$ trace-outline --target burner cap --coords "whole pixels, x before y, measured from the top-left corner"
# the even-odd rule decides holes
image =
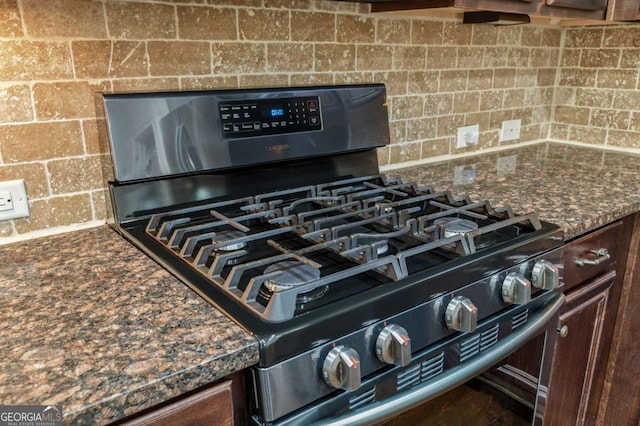
[[[266,281],[264,284],[268,289],[274,292],[281,291],[316,280],[320,277],[320,270],[300,261],[292,261],[288,260],[272,264],[265,269],[264,273],[266,274],[278,271],[282,271],[279,275],[272,279]]]
[[[243,237],[246,234],[241,231],[237,230],[224,230],[217,233],[212,239],[212,243],[215,244],[223,243],[227,241]],[[215,250],[219,251],[228,252],[239,250],[246,246],[246,242],[237,242],[224,246],[219,247]]]
[[[441,226],[443,230],[443,237],[447,238],[458,235],[464,235],[474,230],[478,229],[478,224],[470,220],[465,219],[453,218],[442,218],[434,220],[434,225]]]

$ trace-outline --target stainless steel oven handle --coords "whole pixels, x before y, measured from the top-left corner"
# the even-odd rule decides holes
[[[441,376],[381,401],[372,403],[361,409],[348,412],[341,416],[323,419],[312,423],[308,422],[302,424],[311,424],[315,426],[341,426],[366,425],[391,419],[401,413],[449,391],[457,386],[478,375],[517,349],[542,330],[560,309],[564,302],[564,295],[560,293],[549,300],[543,310],[531,315],[525,325],[521,326],[520,330],[507,336],[491,349],[485,350],[472,360],[462,365],[451,368],[448,372]]]

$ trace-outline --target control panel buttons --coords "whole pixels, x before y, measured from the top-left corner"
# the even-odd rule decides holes
[[[477,317],[478,315],[477,308],[468,297],[460,296],[455,296],[448,304],[445,311],[445,322],[447,327],[452,330],[467,332],[474,332],[477,326]]]
[[[325,382],[330,386],[337,389],[343,389],[349,391],[353,391],[359,388],[361,383],[360,360],[359,356],[356,350],[343,345],[340,345],[333,348],[326,356],[322,368],[322,375]]]
[[[226,137],[244,137],[291,133],[307,131],[316,131],[322,128],[319,97],[304,97],[296,98],[279,98],[259,99],[247,101],[238,101],[219,105],[219,117],[221,121],[222,131]]]
[[[401,326],[394,324],[389,324],[381,331],[377,338],[375,348],[377,358],[382,362],[393,365],[404,366],[409,364],[411,360],[411,341],[406,330]]]
[[[531,282],[521,274],[516,272],[512,272],[507,275],[502,284],[501,293],[503,301],[508,303],[521,305],[529,303],[531,299]]]
[[[531,282],[534,287],[544,290],[553,290],[559,286],[559,275],[560,277],[559,269],[554,264],[547,260],[539,260],[534,264],[531,274]]]

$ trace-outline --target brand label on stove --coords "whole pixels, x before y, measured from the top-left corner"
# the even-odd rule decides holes
[[[277,145],[273,145],[267,146],[264,148],[269,152],[282,152],[287,150],[291,148],[292,147],[288,144],[281,144]]]

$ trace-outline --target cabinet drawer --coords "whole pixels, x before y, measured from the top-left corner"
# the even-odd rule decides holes
[[[233,421],[231,381],[228,380],[208,388],[197,393],[177,400],[128,421],[122,422],[123,426],[180,426],[184,425],[195,426],[208,426],[212,425],[233,426]]]
[[[606,271],[611,269],[616,262],[619,242],[622,236],[622,220],[611,224],[603,228],[568,243],[564,248],[564,274],[565,292],[577,285],[601,274]],[[607,259],[606,252],[609,256]]]

